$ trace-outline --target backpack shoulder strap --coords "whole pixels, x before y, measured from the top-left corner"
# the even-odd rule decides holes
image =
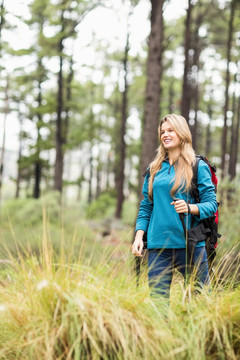
[[[196,160],[193,166],[192,167],[193,171],[193,175],[191,187],[190,192],[191,197],[195,199],[196,202],[199,202],[199,193],[197,185],[198,175],[198,168],[200,159],[202,159],[203,158],[199,155],[196,155]]]

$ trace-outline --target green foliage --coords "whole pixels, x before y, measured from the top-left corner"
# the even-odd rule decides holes
[[[87,206],[86,213],[87,218],[91,219],[94,218],[101,218],[106,217],[113,216],[116,203],[115,194],[115,190],[110,190],[105,192],[104,192],[95,200],[89,205]]]
[[[40,254],[42,245],[42,237],[45,230],[43,224],[47,225],[47,236],[51,237],[51,243],[54,253],[59,254],[61,251],[62,242],[64,239],[64,248],[66,252],[73,251],[73,258],[78,256],[79,251],[85,239],[88,244],[84,251],[87,260],[88,259],[96,240],[96,235],[95,230],[91,229],[86,221],[82,220],[83,214],[83,210],[79,203],[68,205],[61,205],[59,193],[55,192],[45,195],[42,200],[36,199],[19,199],[5,202],[1,215],[0,254],[0,258],[4,259],[9,257],[9,250],[13,256],[17,257],[19,252],[24,255],[31,253]],[[99,247],[96,243],[96,252]]]
[[[223,251],[227,248],[232,247],[237,244],[239,245],[240,223],[240,208],[239,201],[240,193],[239,178],[237,178],[233,181],[231,181],[226,177],[225,179],[220,181],[218,193],[218,199],[220,202],[219,210],[220,218],[220,224],[219,222],[220,232],[224,235],[220,240],[219,252],[223,246]]]
[[[2,210],[2,221],[8,221],[15,223],[20,223],[23,225],[31,225],[39,223],[42,221],[43,211],[47,213],[49,221],[54,222],[58,222],[60,213],[60,196],[58,192],[51,192],[48,193],[40,199],[12,199],[6,202]]]
[[[109,11],[127,10],[129,4],[122,2],[118,6],[114,2],[107,4],[95,0],[87,1],[73,1],[31,0],[27,19],[17,17],[19,21],[24,21],[34,39],[28,48],[15,50],[2,46],[3,60],[6,53],[17,58],[31,60],[29,66],[20,67],[21,61],[17,65],[11,75],[9,86],[9,100],[10,112],[17,111],[17,115],[22,124],[21,138],[24,157],[19,162],[22,182],[27,181],[31,185],[38,173],[33,170],[41,162],[41,180],[50,175],[51,162],[45,159],[47,151],[55,147],[58,76],[56,76],[62,59],[63,63],[62,84],[62,120],[64,124],[62,129],[63,141],[62,147],[63,153],[77,149],[83,153],[93,151],[93,175],[99,169],[100,176],[107,168],[108,174],[116,175],[120,153],[118,149],[121,114],[121,106],[124,74],[122,61],[124,53],[123,46],[117,47],[106,39],[100,39],[98,34],[92,34],[88,44],[75,46],[75,38],[85,25],[83,21],[87,15],[99,5],[107,6]],[[225,76],[225,67],[228,26],[231,1],[222,2],[201,0],[193,3],[191,26],[191,40],[190,63],[193,64],[195,57],[201,56],[196,68],[191,69],[193,85],[198,85],[199,92],[198,115],[198,152],[206,154],[206,119],[211,116],[212,146],[208,156],[220,157],[221,150],[222,127],[216,127],[222,119]],[[131,196],[136,193],[135,178],[137,163],[136,158],[140,157],[142,137],[141,131],[144,114],[146,83],[147,37],[139,46],[136,54],[130,26],[130,47],[127,67],[128,71],[128,117],[125,137],[126,149],[126,160],[132,164],[132,172],[126,181]],[[163,11],[164,22],[163,27],[163,43],[160,115],[180,111],[182,92],[182,72],[184,63],[183,52],[186,13],[177,19],[168,20],[165,15],[168,11]],[[93,203],[87,210],[89,218],[113,215],[114,199],[107,198]],[[239,48],[237,39],[239,24],[239,1],[235,1],[235,12],[230,72],[231,90],[234,71],[234,67],[239,57]],[[79,65],[78,60],[82,58],[81,52],[86,45],[96,61]],[[5,30],[11,35],[12,29],[5,18],[2,25],[3,39],[7,38]],[[140,1],[130,1],[133,10],[129,13],[129,24],[134,21],[135,7]],[[84,169],[84,178],[88,178],[86,170],[84,155],[78,168]],[[124,44],[125,30],[119,34],[119,44]],[[195,91],[192,95],[191,111],[194,111]],[[27,121],[31,121],[35,128],[28,131]],[[169,2],[165,2],[163,7],[167,9]],[[65,186],[75,180],[65,181]],[[4,5],[1,9],[5,15]],[[228,137],[228,145],[232,141]],[[57,67],[52,66],[57,61]]]
[[[138,211],[138,207],[136,201],[133,201],[133,199],[129,200],[126,200],[124,203],[123,208],[122,219],[123,223],[128,225],[134,228]]]

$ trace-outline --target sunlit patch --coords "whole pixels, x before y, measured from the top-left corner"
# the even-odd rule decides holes
[[[4,304],[0,304],[0,312],[2,312],[6,311],[7,308],[6,307]]]
[[[41,290],[47,287],[49,283],[48,280],[45,279],[43,280],[37,284],[37,290]]]
[[[74,301],[75,303],[80,309],[82,311],[86,310],[86,308],[82,301],[78,298],[75,298]]]

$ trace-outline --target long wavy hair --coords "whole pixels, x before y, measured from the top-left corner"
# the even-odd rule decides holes
[[[161,140],[161,127],[164,122],[168,122],[169,124],[176,133],[180,139],[180,155],[177,161],[173,165],[175,169],[175,176],[173,180],[173,186],[170,193],[173,198],[177,190],[181,190],[188,191],[190,188],[193,175],[192,165],[195,163],[195,155],[194,151],[192,147],[192,138],[190,130],[186,120],[183,116],[178,115],[174,114],[167,114],[161,121],[158,128],[158,133],[160,144],[157,150],[157,154],[155,158],[150,165],[150,173],[148,189],[149,198],[152,202],[153,198],[153,181],[156,174],[162,167],[162,163],[168,156],[168,152],[165,148]]]

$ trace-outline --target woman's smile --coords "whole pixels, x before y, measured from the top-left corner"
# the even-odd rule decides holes
[[[180,138],[167,121],[163,123],[161,129],[161,140],[163,143],[164,147],[168,149],[172,149],[180,146]]]

